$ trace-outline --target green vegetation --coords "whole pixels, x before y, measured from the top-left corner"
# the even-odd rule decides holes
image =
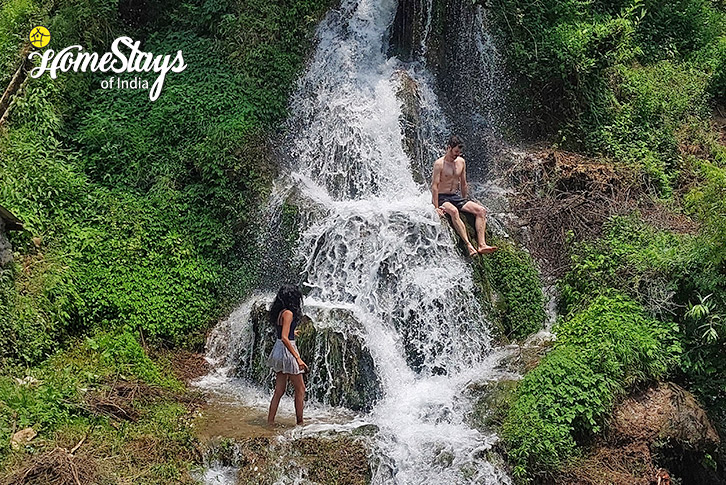
[[[8,306],[0,320],[4,344],[1,358],[8,363],[34,364],[49,356],[57,344],[91,329],[123,326],[140,331],[153,342],[200,346],[203,331],[254,286],[258,261],[255,228],[274,173],[265,136],[284,119],[288,95],[309,47],[311,30],[329,2],[295,2],[284,11],[267,2],[251,1],[233,3],[162,3],[142,13],[155,19],[149,23],[121,18],[115,3],[78,5],[60,2],[50,14],[24,1],[2,5],[3,18],[9,18],[0,51],[17,53],[22,40],[14,29],[38,21],[51,29],[53,46],[76,43],[102,52],[113,38],[122,34],[143,40],[142,49],[156,53],[172,53],[181,48],[188,67],[183,73],[168,75],[160,99],[151,103],[145,90],[101,90],[99,76],[69,73],[53,81],[46,76],[32,80],[14,103],[8,129],[0,139],[0,199],[25,222],[26,231],[11,240],[20,254],[14,267],[4,270],[1,295]]]
[[[4,469],[4,478],[24,473],[41,473],[45,466],[62,467],[61,455],[53,454],[58,445],[69,449],[81,442],[75,460],[82,476],[92,476],[106,483],[116,483],[120,480],[143,479],[144,483],[193,483],[189,473],[200,461],[198,446],[190,428],[179,424],[193,409],[179,401],[193,402],[193,398],[183,398],[183,387],[165,368],[161,368],[147,357],[135,336],[125,333],[115,335],[102,333],[75,343],[70,350],[57,353],[41,365],[19,374],[0,376],[0,468]],[[15,431],[31,427],[40,435],[16,451],[10,450],[10,437]],[[115,457],[110,461],[101,459],[105,457]]]
[[[708,0],[680,0],[664,4],[651,0],[620,0],[613,2],[594,0],[560,0],[543,4],[526,0],[508,1],[494,0],[491,6],[510,72],[516,73],[511,94],[511,102],[527,131],[534,136],[552,136],[562,146],[592,154],[601,154],[642,169],[652,187],[665,195],[669,194],[681,168],[675,132],[685,125],[696,125],[708,119],[713,101],[724,96],[724,52],[726,41],[726,14]]]
[[[676,326],[651,319],[636,302],[616,293],[596,297],[585,310],[571,315],[559,323],[554,330],[558,337],[553,349],[536,368],[526,375],[517,389],[517,397],[503,425],[503,435],[516,478],[522,479],[556,470],[577,452],[577,446],[601,430],[603,423],[615,400],[633,385],[664,377],[672,366],[676,364],[680,351]]]
[[[504,438],[518,478],[524,481],[553,475],[598,434],[616,399],[639,384],[667,377],[685,385],[698,395],[721,429],[726,429],[726,368],[719,354],[726,340],[726,232],[724,194],[726,187],[726,150],[721,133],[714,129],[713,114],[723,117],[726,98],[726,14],[722,3],[705,0],[680,0],[664,4],[649,0],[559,0],[547,3],[493,0],[489,5],[512,79],[511,104],[529,137],[551,139],[557,146],[635,169],[661,220],[658,227],[669,227],[665,220],[679,218],[686,230],[657,229],[637,213],[609,218],[597,240],[572,241],[570,271],[559,283],[561,320],[555,328],[557,343],[541,364],[523,379],[504,425]]]
[[[492,298],[491,293],[496,293],[493,316],[498,326],[497,333],[506,339],[522,339],[542,329],[546,317],[544,309],[544,299],[539,273],[530,255],[507,240],[491,238],[490,243],[499,247],[499,250],[485,257],[479,257],[474,267],[474,279],[477,283],[482,294]]]
[[[595,242],[578,244],[573,251],[573,268],[562,283],[563,307],[571,311],[583,301],[589,301],[594,295],[614,289],[628,294],[664,321],[669,319],[677,323],[684,350],[680,369],[681,377],[709,406],[713,414],[722,424],[726,422],[726,408],[723,401],[726,396],[726,367],[720,354],[726,339],[723,317],[726,313],[726,279],[723,260],[719,258],[725,241],[718,231],[723,222],[720,218],[708,218],[704,220],[705,228],[699,236],[678,235],[653,229],[635,218],[613,218],[606,226],[607,232],[603,238]],[[713,204],[723,204],[721,197],[715,202],[708,194],[718,180],[711,180],[705,187],[707,191],[691,194],[704,202],[710,199],[712,205],[700,206],[708,213],[715,208]]]
[[[168,74],[160,98],[150,103],[147,90],[101,90],[102,75],[66,73],[53,80],[46,75],[28,81],[14,99],[8,122],[0,133],[0,202],[24,221],[25,231],[10,234],[16,260],[0,270],[0,461],[11,471],[48,458],[44,454],[53,443],[70,449],[86,433],[88,448],[100,449],[98,457],[120,456],[117,468],[92,467],[97,476],[136,481],[140,472],[145,483],[189,482],[189,465],[200,462],[184,419],[189,409],[176,401],[182,386],[151,361],[144,350],[154,346],[201,347],[206,329],[253,288],[258,277],[259,250],[255,233],[275,174],[268,137],[285,119],[288,96],[309,52],[314,27],[331,2],[325,0],[288,2],[284,7],[261,0],[141,3],[133,10],[114,1],[57,1],[50,6],[34,0],[9,0],[0,6],[0,71],[5,85],[21,62],[20,54],[32,25],[45,25],[53,35],[49,48],[79,44],[89,51],[106,52],[113,39],[124,34],[142,42],[141,49],[158,55],[183,51],[186,71]],[[129,403],[128,415],[109,420],[93,406],[91,393],[118,397],[118,381],[148,391],[149,397]],[[17,453],[9,453],[10,434],[28,425],[35,428],[43,445],[32,445]],[[133,447],[143,448],[139,462]]]
[[[573,245],[571,270],[560,283],[562,314],[568,315],[553,328],[558,337],[553,349],[536,369],[526,375],[517,391],[517,397],[504,424],[503,435],[518,478],[523,479],[551,474],[579,453],[579,447],[597,434],[616,399],[637,385],[668,376],[684,382],[702,398],[722,428],[726,414],[723,404],[726,390],[726,369],[720,355],[726,336],[723,320],[725,288],[723,262],[714,264],[722,247],[713,240],[719,236],[709,229],[699,236],[681,235],[653,229],[636,216],[613,217],[606,223],[603,237],[594,241],[583,241]]]

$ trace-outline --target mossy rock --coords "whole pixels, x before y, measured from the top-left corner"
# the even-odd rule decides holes
[[[485,432],[498,429],[504,421],[508,411],[515,397],[515,392],[518,382],[517,380],[509,379],[503,379],[498,381],[489,381],[480,383],[469,388],[470,393],[479,396],[476,401],[470,419],[471,425],[480,430]]]
[[[474,280],[478,287],[483,305],[489,309],[495,323],[495,338],[505,343],[512,339],[520,340],[542,329],[546,319],[545,302],[540,276],[533,259],[527,252],[510,241],[496,237],[489,237],[488,242],[500,248],[494,253],[477,257],[474,263]]]
[[[267,437],[257,437],[234,441],[223,441],[213,445],[207,453],[207,466],[216,464],[238,468],[237,476],[239,485],[270,485],[278,483],[282,477],[298,476],[314,483],[343,483],[353,485],[361,485],[370,483],[371,473],[367,458],[368,452],[365,440],[345,434],[340,434],[330,437],[310,436],[290,441],[286,440],[282,441]]]

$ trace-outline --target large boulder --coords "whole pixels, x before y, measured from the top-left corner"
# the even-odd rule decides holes
[[[610,430],[613,438],[619,441],[647,440],[656,448],[670,447],[677,448],[683,452],[707,453],[714,452],[720,443],[719,435],[706,413],[692,394],[674,383],[663,383],[634,395],[622,402],[615,410]]]
[[[713,465],[720,442],[718,433],[704,410],[692,394],[674,383],[661,383],[627,397],[615,408],[606,435],[595,444],[583,460],[563,473],[556,482],[563,484],[632,485],[658,483],[658,477],[670,476],[672,483],[707,485],[719,485],[725,483]]]

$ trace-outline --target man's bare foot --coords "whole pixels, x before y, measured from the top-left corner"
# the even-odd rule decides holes
[[[478,255],[480,253],[474,247],[473,245],[469,244],[468,243],[468,247],[469,255],[470,257],[474,257]]]
[[[494,246],[485,245],[483,246],[479,246],[478,251],[478,253],[483,254],[488,254],[492,253],[498,249],[498,247]]]

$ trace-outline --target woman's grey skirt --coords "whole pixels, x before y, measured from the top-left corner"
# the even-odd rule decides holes
[[[300,374],[303,372],[299,367],[296,359],[283,343],[281,339],[277,339],[271,352],[268,357],[267,362],[270,367],[275,373],[280,372],[287,374]],[[299,355],[298,349],[294,340],[290,340],[291,344]]]

